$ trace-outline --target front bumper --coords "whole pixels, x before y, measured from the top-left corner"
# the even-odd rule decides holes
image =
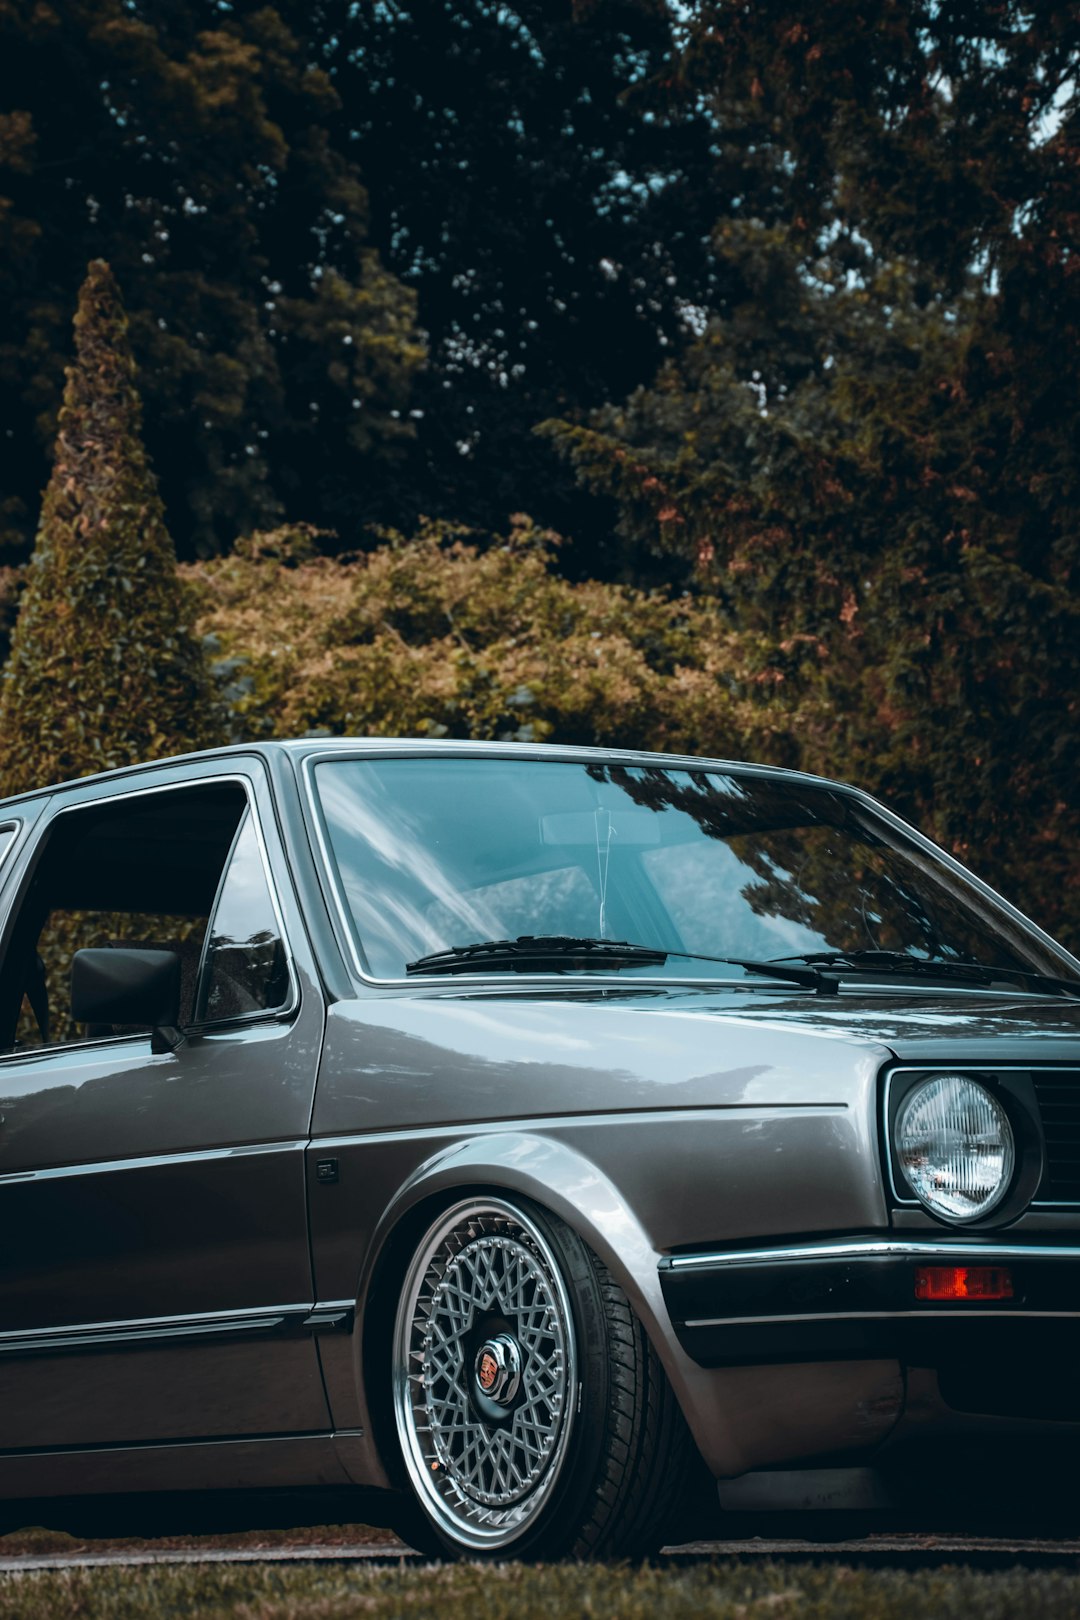
[[[799,1244],[664,1257],[659,1266],[662,1290],[680,1345],[695,1362],[706,1367],[888,1357],[910,1366],[941,1367],[1017,1354],[1025,1361],[1072,1359],[1080,1348],[1080,1246],[1062,1244],[866,1236]],[[1005,1266],[1012,1276],[1013,1298],[996,1301],[968,1300],[945,1304],[915,1298],[915,1273],[920,1265]]]

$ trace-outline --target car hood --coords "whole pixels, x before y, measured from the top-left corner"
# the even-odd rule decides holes
[[[729,1027],[733,1022],[765,1031],[768,1027],[819,1039],[839,1039],[887,1050],[903,1061],[987,1063],[1080,1063],[1080,1002],[1060,995],[1008,994],[942,987],[926,988],[845,985],[838,996],[751,986],[687,985],[644,986],[639,984],[606,985],[603,992],[552,990],[552,997],[569,1002],[590,1001],[642,1015],[697,1020],[710,1015]],[[540,1002],[548,998],[509,989],[497,997]]]
[[[889,1048],[903,1058],[925,1055],[933,1062],[945,1053],[976,1052],[1002,1060],[1002,1047],[1016,1048],[1012,1060],[1031,1057],[1031,1043],[1047,1041],[1060,1064],[1080,1060],[1080,1002],[1060,995],[1002,995],[1001,991],[960,990],[950,987],[919,988],[845,985],[837,996],[745,985],[643,985],[639,982],[593,988],[559,987],[538,995],[535,990],[477,991],[468,1000],[598,1003],[648,1015],[702,1017],[712,1013],[727,1024],[773,1025],[821,1037],[839,1037]]]
[[[893,1060],[922,1065],[1070,1064],[1080,1067],[1080,1005],[1061,998],[881,989],[844,990],[834,998],[803,991],[605,982],[601,984],[433,986],[409,993],[341,1001],[330,1008],[317,1107],[319,1132],[412,1128],[460,1120],[535,1119],[586,1112],[719,1108],[836,1107],[870,1115],[880,1068]]]
[[[903,1060],[935,1062],[950,1056],[969,1062],[1035,1062],[1034,1047],[1047,1043],[1040,1055],[1045,1061],[1080,1062],[1080,1001],[1057,995],[1009,995],[940,989],[913,991],[910,987],[877,989],[844,988],[837,997],[784,993],[781,997],[745,992],[737,1000],[729,993],[714,995],[706,991],[678,998],[687,1008],[712,1006],[718,1015],[801,1029],[811,1034],[835,1035],[885,1046]]]

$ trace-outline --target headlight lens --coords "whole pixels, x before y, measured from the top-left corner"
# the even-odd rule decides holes
[[[963,1075],[942,1074],[917,1085],[903,1101],[896,1117],[894,1140],[898,1164],[916,1196],[933,1214],[953,1222],[969,1222],[987,1214],[1004,1196],[1011,1181],[1015,1160],[1013,1131],[1002,1107],[985,1087]]]

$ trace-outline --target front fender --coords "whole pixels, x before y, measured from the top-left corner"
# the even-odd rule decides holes
[[[594,1162],[563,1143],[528,1132],[510,1131],[451,1143],[414,1169],[386,1210],[374,1233],[359,1278],[354,1356],[355,1388],[364,1428],[370,1433],[373,1415],[383,1403],[378,1377],[369,1362],[373,1348],[381,1342],[379,1317],[395,1298],[413,1242],[400,1243],[401,1233],[413,1235],[421,1211],[447,1205],[457,1197],[481,1190],[526,1198],[565,1221],[605,1265],[625,1294],[660,1358],[695,1436],[708,1432],[707,1459],[717,1472],[739,1471],[734,1436],[717,1431],[713,1386],[715,1378],[688,1359],[675,1339],[659,1281],[658,1254],[619,1191]]]

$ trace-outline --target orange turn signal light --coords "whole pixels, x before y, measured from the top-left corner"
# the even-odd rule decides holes
[[[1012,1276],[1009,1268],[997,1266],[922,1266],[915,1270],[915,1299],[931,1301],[1000,1300],[1013,1298]]]

